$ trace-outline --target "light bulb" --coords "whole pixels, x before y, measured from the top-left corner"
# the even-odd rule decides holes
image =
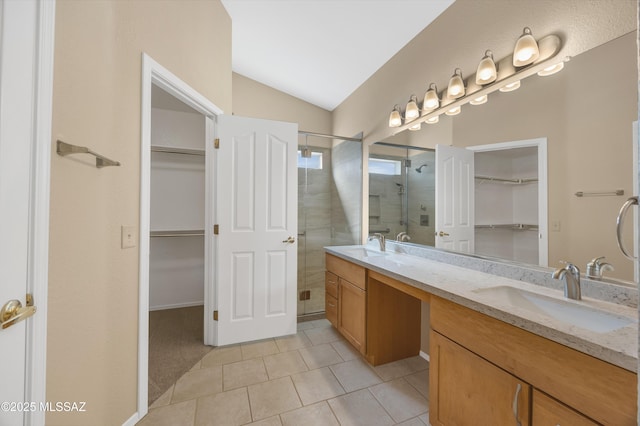
[[[469,103],[472,105],[480,105],[486,103],[488,100],[488,96],[486,95],[485,95],[472,99]]]
[[[564,68],[564,62],[560,62],[558,63],[545,68],[537,73],[540,76],[548,76],[556,73],[560,71]]]
[[[430,124],[434,124],[439,122],[439,116],[435,116],[435,117],[430,118],[426,120],[426,123]]]
[[[461,107],[459,106],[455,107],[454,107],[446,111],[445,114],[450,116],[457,115],[461,112]]]
[[[513,58],[513,65],[516,67],[521,67],[532,63],[539,58],[539,48],[537,43],[528,27],[524,27],[523,33],[517,41],[514,49]]]
[[[412,131],[416,131],[421,130],[421,123],[417,123],[409,127],[409,130]]]
[[[479,64],[477,69],[476,76],[476,84],[481,85],[488,84],[496,80],[497,76],[497,71],[491,50],[486,50],[485,55]]]
[[[519,80],[513,83],[509,84],[508,84],[499,89],[502,92],[510,92],[516,90],[520,87],[521,84]]]
[[[395,105],[389,117],[389,127],[393,127],[392,128],[401,126],[402,122],[402,118],[400,112],[399,106]]]
[[[423,115],[425,111],[430,111],[438,107],[440,102],[437,92],[437,86],[433,83],[431,83],[425,95],[423,103]]]
[[[449,98],[454,99],[464,96],[465,92],[465,88],[460,68],[456,68],[450,80],[449,85],[447,89],[447,94]]]
[[[405,115],[405,120],[407,121],[411,121],[420,116],[419,107],[418,109],[417,101],[417,97],[414,95],[412,95],[406,106]]]

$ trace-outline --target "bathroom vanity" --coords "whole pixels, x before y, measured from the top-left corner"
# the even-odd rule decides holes
[[[535,271],[521,271],[518,279],[491,274],[432,259],[449,255],[439,251],[403,253],[403,245],[393,245],[391,250],[380,252],[370,246],[327,247],[327,315],[331,322],[364,356],[370,364],[377,365],[417,355],[420,349],[420,328],[426,321],[420,318],[421,302],[430,302],[429,332],[430,372],[430,422],[434,425],[467,424],[490,421],[494,424],[548,425],[637,424],[637,311],[632,307],[586,297],[581,302],[565,300],[557,289],[525,282],[524,276],[535,282]],[[629,304],[638,303],[634,290],[614,289],[610,299],[625,299]],[[594,294],[601,290],[587,289]],[[330,315],[330,303],[334,305]]]

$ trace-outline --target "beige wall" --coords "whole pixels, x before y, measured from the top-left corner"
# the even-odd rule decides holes
[[[506,57],[525,24],[538,38],[554,32],[563,38],[563,47],[558,57],[573,56],[564,71],[559,74],[545,78],[534,76],[524,81],[521,89],[511,94],[498,93],[490,95],[488,104],[476,107],[466,105],[458,117],[442,117],[438,125],[425,125],[420,132],[405,132],[400,143],[432,147],[437,143],[465,146],[487,143],[543,137],[549,137],[549,220],[561,220],[561,232],[549,233],[550,247],[549,266],[556,266],[559,259],[574,261],[583,269],[590,258],[605,254],[617,268],[613,276],[632,278],[632,263],[624,260],[615,246],[615,210],[623,202],[624,197],[575,198],[573,192],[621,188],[631,194],[631,124],[637,117],[637,76],[634,34],[636,26],[636,2],[632,0],[606,0],[595,2],[576,0],[549,1],[515,0],[458,0],[371,77],[334,111],[334,133],[350,134],[363,129],[366,143],[390,139],[391,131],[387,126],[389,113],[395,102],[403,106],[413,92],[421,98],[430,82],[435,82],[441,90],[445,88],[454,68],[461,67],[464,76],[472,75],[486,48],[491,48],[496,58]],[[593,49],[612,39],[618,39],[598,49]]]
[[[298,123],[300,130],[318,133],[331,134],[332,128],[332,113],[321,108],[236,73],[233,73],[233,111],[235,115],[281,121],[293,122]],[[331,140],[314,137],[308,137],[309,145],[325,147],[331,147]],[[304,143],[304,137],[299,137],[300,143]]]
[[[139,224],[141,55],[144,51],[225,111],[231,111],[231,20],[219,1],[79,1],[57,0],[53,112],[53,138],[85,146],[121,162],[121,167],[95,169],[88,158],[52,156],[49,303],[47,361],[47,401],[87,401],[85,414],[48,413],[47,425],[120,425],[137,411],[138,248],[120,249],[120,226]]]

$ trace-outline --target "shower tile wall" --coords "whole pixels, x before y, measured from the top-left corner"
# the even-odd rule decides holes
[[[435,246],[435,151],[429,151],[410,157],[412,162],[412,166],[409,170],[408,183],[408,200],[409,222],[407,232],[410,236],[412,242],[425,245]],[[428,227],[421,223],[421,216],[428,215],[429,222]],[[427,164],[419,174],[415,169],[423,164]]]
[[[333,176],[332,199],[332,219],[333,235],[332,244],[339,245],[360,244],[361,240],[362,186],[362,143],[345,141],[335,146],[332,151],[332,168]]]
[[[298,214],[299,232],[298,239],[298,291],[311,290],[311,298],[306,301],[298,301],[298,315],[324,311],[325,305],[324,246],[331,245],[331,188],[332,184],[331,163],[331,149],[313,148],[313,152],[323,152],[323,169],[298,169]]]
[[[400,232],[405,231],[405,226],[401,224],[401,204],[403,195],[399,194],[399,188],[396,183],[402,184],[405,181],[402,175],[394,176],[370,173],[369,176],[369,213],[369,234],[384,231],[389,228],[389,232],[383,234],[388,238],[394,238]]]

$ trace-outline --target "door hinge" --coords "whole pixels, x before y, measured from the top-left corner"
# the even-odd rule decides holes
[[[215,224],[213,228],[213,231],[214,235],[218,235],[219,233],[219,225],[217,224]]]
[[[213,319],[214,321],[218,321],[218,310],[214,310],[213,315]]]
[[[220,144],[220,140],[219,138],[215,138],[214,141],[214,147],[215,149],[219,149]]]

